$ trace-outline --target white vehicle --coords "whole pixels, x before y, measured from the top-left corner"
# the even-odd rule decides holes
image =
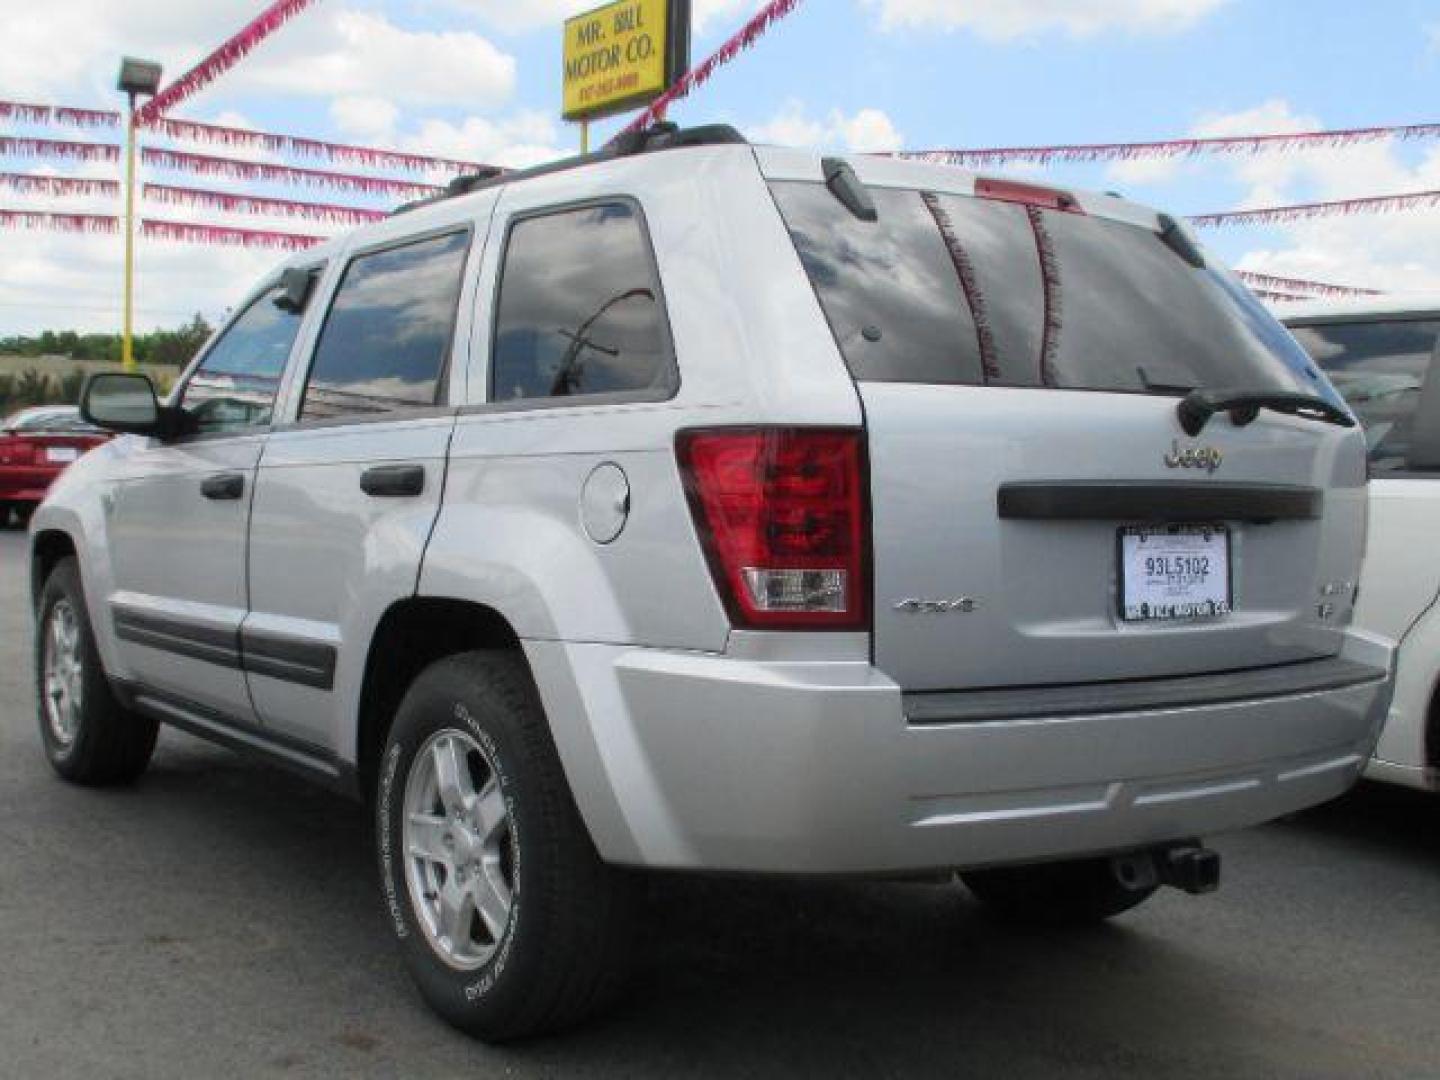
[[[1283,321],[1347,399],[1366,429],[1371,479],[1370,537],[1361,576],[1356,623],[1399,642],[1394,698],[1382,737],[1365,773],[1368,777],[1430,791],[1440,790],[1440,580],[1440,360],[1440,296],[1402,296],[1289,304],[1280,308]]]
[[[161,405],[143,376],[96,375],[84,395],[87,415],[126,433],[67,472],[33,520],[40,728],[54,769],[76,783],[135,778],[147,765],[158,721],[256,752],[371,801],[387,919],[422,993],[453,1024],[495,1039],[571,1023],[611,994],[629,953],[631,869],[784,874],[886,874],[957,870],[980,901],[1016,919],[1097,921],[1134,907],[1164,883],[1203,893],[1218,884],[1219,858],[1198,839],[1304,808],[1346,791],[1369,756],[1389,699],[1390,643],[1349,626],[1365,528],[1365,444],[1352,414],[1284,329],[1171,219],[1124,200],[979,177],[949,168],[752,147],[727,129],[656,130],[618,150],[515,174],[486,176],[295,258],[251,294]]]

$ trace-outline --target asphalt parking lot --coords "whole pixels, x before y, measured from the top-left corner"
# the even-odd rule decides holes
[[[805,883],[667,879],[652,881],[634,991],[616,1014],[577,1033],[516,1047],[493,1050],[454,1033],[430,1014],[404,976],[377,903],[364,819],[357,807],[268,768],[168,731],[148,775],[133,790],[87,791],[61,784],[43,761],[33,718],[23,533],[0,529],[0,1077],[382,1076],[933,1076],[1440,1077],[1440,801],[1375,787],[1282,823],[1213,841],[1227,861],[1221,893],[1196,900],[1171,891],[1100,931],[1024,934],[988,923],[959,888],[937,884]]]

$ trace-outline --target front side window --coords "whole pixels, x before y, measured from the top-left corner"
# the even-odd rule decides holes
[[[346,270],[319,336],[300,412],[300,420],[321,420],[435,406],[438,402],[450,350],[469,239],[469,232],[457,232],[355,257]]]
[[[557,399],[585,395],[635,393],[668,397],[675,385],[674,366],[656,273],[640,213],[630,204],[617,201],[521,219],[511,230],[501,277],[492,354],[492,400]]]
[[[204,434],[237,431],[267,426],[271,421],[275,399],[301,320],[301,313],[280,309],[274,302],[281,292],[277,286],[262,293],[220,334],[184,388],[181,404],[194,420],[196,431]]]
[[[1327,374],[1361,421],[1366,433],[1372,472],[1383,473],[1406,469],[1415,439],[1415,420],[1440,332],[1440,319],[1329,322],[1293,327],[1294,336]]]

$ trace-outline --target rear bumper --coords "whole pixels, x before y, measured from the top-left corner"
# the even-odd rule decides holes
[[[43,501],[52,482],[59,474],[59,470],[27,467],[0,467],[0,502],[16,502],[37,503]]]
[[[911,723],[899,688],[875,668],[860,662],[777,663],[607,646],[527,643],[571,784],[601,853],[610,861],[651,867],[787,873],[879,873],[1048,859],[1141,846],[1249,826],[1328,800],[1353,785],[1371,752],[1389,701],[1389,643],[1352,632],[1342,659],[1366,667],[1347,683],[1198,705],[942,722]]]

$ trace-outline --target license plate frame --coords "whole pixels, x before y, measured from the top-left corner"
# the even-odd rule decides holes
[[[71,464],[78,460],[80,454],[78,449],[74,447],[46,447],[46,463],[51,464]]]
[[[1117,610],[1120,620],[1131,625],[1186,623],[1220,620],[1234,611],[1233,548],[1232,535],[1227,525],[1201,522],[1122,526],[1117,532]],[[1154,583],[1163,575],[1141,574],[1144,582],[1132,581],[1132,571],[1138,564],[1137,560],[1156,557],[1180,559],[1175,572],[1162,576],[1181,579],[1194,576],[1195,571],[1183,561],[1196,558],[1208,560],[1200,589],[1192,588],[1195,583],[1176,580],[1169,585]],[[1160,541],[1149,555],[1140,548],[1152,538]],[[1212,565],[1217,556],[1224,562],[1220,568]]]

